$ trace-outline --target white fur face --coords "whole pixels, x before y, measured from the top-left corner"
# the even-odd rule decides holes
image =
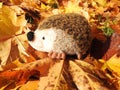
[[[33,41],[29,41],[29,44],[35,49],[39,51],[48,52],[49,52],[54,49],[53,48],[54,41],[56,38],[56,34],[54,28],[50,28],[50,29],[41,30],[37,29],[34,33],[34,37]]]

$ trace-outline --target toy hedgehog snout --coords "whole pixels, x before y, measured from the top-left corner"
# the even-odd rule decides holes
[[[27,33],[27,38],[30,42],[31,41],[34,39],[34,32],[31,31]]]

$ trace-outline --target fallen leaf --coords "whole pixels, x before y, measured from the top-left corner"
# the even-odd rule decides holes
[[[115,55],[112,57],[107,61],[105,63],[102,68],[102,70],[105,70],[107,68],[113,73],[119,76],[120,76],[120,68],[119,70],[120,66],[120,58]]]
[[[30,71],[28,70],[34,70],[39,71],[41,76],[43,76],[47,74],[48,74],[48,69],[49,71],[50,66],[52,66],[54,62],[52,59],[48,58],[42,58],[44,59],[37,60],[33,62],[28,63],[23,66],[16,68],[14,69],[17,70],[23,70],[28,71],[26,70]]]
[[[88,21],[90,17],[88,11],[85,9],[81,9],[83,8],[79,6],[79,5],[81,1],[77,0],[73,0],[75,1],[71,0],[66,3],[68,4],[64,6],[65,10],[65,13],[79,13],[81,15],[85,16],[85,17]],[[84,8],[86,8],[85,6]]]
[[[108,41],[109,47],[106,53],[104,54],[103,59],[105,60],[109,60],[114,54],[118,53],[118,52],[120,49],[120,35],[118,33],[114,33],[111,38],[110,41],[110,45]]]
[[[11,48],[11,39],[9,39],[3,42],[0,42],[0,61],[1,63],[0,62],[0,67],[6,65],[7,64],[7,60],[10,54]]]
[[[104,6],[107,4],[107,0],[93,0],[99,4],[99,5]]]
[[[104,90],[109,90],[109,88],[108,88],[104,85],[103,84],[103,83],[99,78],[95,76],[93,72],[94,72],[92,69],[92,72],[90,68],[94,68],[90,66],[92,65],[90,65],[85,63],[86,62],[81,61],[79,61],[79,65],[72,61],[70,61],[69,64],[70,65],[69,68],[70,73],[74,82],[78,89],[79,90],[90,90],[88,89],[95,90],[99,90],[97,89]],[[80,63],[82,63],[83,62],[83,64],[80,65]],[[86,65],[90,67],[89,68],[87,67],[86,66]]]
[[[106,75],[109,82],[110,83],[111,83],[115,86],[116,90],[119,90],[120,88],[120,77],[119,79],[120,75],[120,68],[119,70],[120,66],[120,57],[117,57],[117,55],[113,55],[115,56],[112,56],[109,60],[105,62],[101,69],[105,74]]]
[[[2,88],[4,88],[13,81],[9,81],[9,80],[4,78],[0,78],[0,90],[5,90]]]
[[[9,1],[11,0],[0,0],[4,5],[12,6],[11,5],[13,4]]]
[[[18,90],[33,90],[37,89],[39,81],[40,80],[37,80],[33,81],[29,81],[24,85],[22,85],[21,87],[17,87],[20,89]],[[16,90],[16,89],[15,88],[15,90]]]
[[[61,86],[60,82],[61,84],[60,80],[62,73],[63,68],[64,60],[59,60],[61,61],[57,61],[49,70],[48,76],[42,79],[40,79],[39,85],[38,89],[44,90],[48,90],[46,89],[51,90],[68,90],[64,88],[66,88],[66,84],[65,86]],[[43,80],[46,79],[46,81]],[[62,85],[64,85],[63,83]]]
[[[120,34],[120,23],[116,24],[111,25],[111,28],[116,31],[116,33]]]
[[[24,17],[24,13],[22,16],[22,14],[20,15],[16,15],[19,13],[15,11],[15,9],[20,10],[22,10],[17,6],[7,6],[3,5],[1,9],[0,7],[0,29],[1,27],[0,34],[0,40],[1,40],[6,36],[7,37],[15,35],[19,30],[19,32],[22,31],[23,27],[26,25],[26,21]]]
[[[21,85],[25,83],[29,80],[31,76],[34,76],[39,77],[40,73],[38,71],[34,70],[7,70],[5,71],[0,73],[0,78],[1,78],[5,79],[9,81],[13,81],[17,84],[15,85]]]
[[[15,83],[13,81],[9,81],[9,83],[8,83],[4,86],[1,88],[0,89],[1,90],[10,90],[14,88],[15,87],[16,87]]]
[[[1,1],[0,4],[0,8],[2,8],[3,3]]]
[[[2,71],[10,70],[11,69],[17,68],[23,66],[25,63],[20,62],[19,58],[15,59],[17,60],[11,61],[13,62],[6,64],[8,65],[2,66],[2,70],[3,69]]]
[[[21,34],[23,35],[16,36],[14,37],[17,45],[18,45],[19,53],[21,53],[27,56],[29,56],[29,55],[26,51],[26,50],[28,46],[27,39],[27,35],[25,34]]]

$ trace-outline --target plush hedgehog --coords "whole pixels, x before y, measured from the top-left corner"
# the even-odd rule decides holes
[[[43,21],[43,22],[39,24],[38,28],[33,32],[31,32],[31,31],[27,33],[28,41],[29,39],[29,44],[35,49],[39,51],[48,52],[48,56],[52,58],[65,59],[66,57],[66,55],[72,55],[76,54],[78,58],[79,59],[86,53],[89,48],[91,44],[92,37],[91,36],[90,26],[88,22],[85,17],[82,16],[78,14],[74,13],[69,13],[67,14],[62,14],[54,15],[49,17],[44,20]]]

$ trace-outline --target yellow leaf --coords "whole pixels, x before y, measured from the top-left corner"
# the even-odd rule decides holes
[[[88,21],[90,17],[90,15],[89,15],[87,10],[83,9],[84,8],[79,6],[80,1],[78,0],[71,0],[69,1],[68,2],[68,3],[65,7],[65,13],[78,13],[84,16],[85,16],[85,17]]]
[[[8,70],[15,68],[19,67],[17,66],[21,66],[24,64],[20,63],[19,59],[18,59],[16,60],[15,61],[4,66],[2,66],[3,71]],[[22,65],[21,65],[21,64],[22,64]]]
[[[20,59],[17,59],[11,63],[15,64],[17,67],[23,66],[25,64],[23,63],[22,63],[18,60]]]
[[[4,3],[0,2],[0,8],[2,8],[2,4]]]
[[[19,11],[20,12],[21,9],[19,7],[15,6],[7,6],[3,5],[1,9],[0,7],[0,39],[1,39],[6,36],[11,36],[16,34],[17,32],[22,30],[22,29],[26,24],[25,15],[24,14],[22,15],[23,14],[19,15],[21,13],[18,14]],[[18,9],[18,12],[16,12],[17,11]]]
[[[18,45],[19,52],[27,56],[29,56],[26,51],[26,48],[29,46],[26,44],[27,40],[27,35],[25,34],[21,34],[23,35],[15,36],[15,40]]]
[[[107,0],[95,0],[95,3],[96,1],[99,5],[104,7],[107,3]]]
[[[118,57],[115,55],[112,57],[107,61],[105,63],[101,69],[104,71],[106,68],[110,70],[112,72],[120,76],[120,57]]]
[[[42,3],[41,4],[41,9],[42,9],[46,10],[50,8],[46,5]]]
[[[39,80],[34,80],[36,81],[29,81],[25,84],[20,87],[19,90],[36,90],[37,89]],[[17,89],[12,89],[15,90]]]
[[[7,61],[8,58],[10,53],[11,47],[11,39],[9,39],[3,42],[0,42],[0,59],[1,63],[0,67],[6,65]]]

